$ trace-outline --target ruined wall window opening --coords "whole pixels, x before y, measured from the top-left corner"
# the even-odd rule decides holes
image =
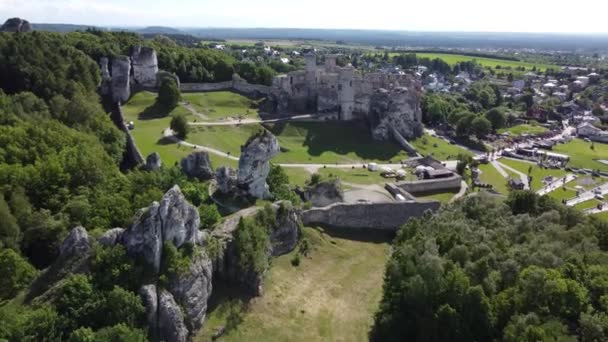
[[[349,84],[352,89],[353,84],[352,79],[349,83]]]
[[[290,77],[290,85],[293,85],[293,77]]]

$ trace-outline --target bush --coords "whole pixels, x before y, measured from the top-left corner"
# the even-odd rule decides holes
[[[177,137],[183,140],[186,139],[187,136],[189,132],[189,127],[187,118],[182,113],[174,115],[173,116],[170,123],[170,127],[175,133]]]
[[[268,267],[268,259],[269,235],[267,229],[254,220],[240,218],[234,237],[239,265],[243,271],[251,271],[261,273]]]
[[[200,229],[211,229],[217,223],[221,220],[221,216],[215,204],[204,204],[199,207],[200,220],[201,222]]]
[[[291,262],[292,266],[297,267],[300,265],[300,255],[295,253],[291,260]]]

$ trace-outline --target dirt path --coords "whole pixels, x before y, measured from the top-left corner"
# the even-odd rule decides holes
[[[209,117],[199,112],[189,103],[181,103],[180,105],[187,110],[192,114],[198,117],[203,120],[209,120]]]

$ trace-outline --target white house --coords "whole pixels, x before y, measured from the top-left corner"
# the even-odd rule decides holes
[[[583,87],[587,87],[589,85],[590,79],[589,77],[585,76],[580,76],[576,78],[576,80],[581,82]]]
[[[576,128],[576,132],[578,136],[584,137],[588,137],[597,135],[601,134],[602,130],[598,128],[587,122],[584,122]]]

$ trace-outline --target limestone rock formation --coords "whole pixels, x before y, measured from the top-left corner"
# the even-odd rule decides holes
[[[185,342],[188,337],[188,331],[185,325],[183,314],[180,307],[176,302],[172,294],[165,290],[160,290],[158,298],[158,329],[161,341],[176,342]]]
[[[211,260],[206,253],[201,251],[194,258],[189,270],[186,274],[181,275],[171,281],[169,290],[181,305],[184,311],[185,321],[187,327],[190,332],[198,330],[201,326],[207,311],[207,304],[212,291],[212,285],[213,265]]]
[[[87,232],[83,227],[79,226],[71,230],[60,246],[60,253],[57,259],[46,269],[41,274],[32,284],[26,296],[26,301],[28,302],[40,296],[49,298],[43,298],[41,302],[47,301],[53,296],[52,293],[53,286],[62,279],[70,274],[83,273],[88,272],[88,263],[91,252],[91,243]]]
[[[226,194],[230,193],[236,188],[237,182],[237,171],[232,168],[223,166],[216,170],[215,178],[217,183],[218,189],[221,193]]]
[[[60,247],[60,257],[65,257],[75,255],[80,255],[84,254],[89,251],[90,247],[90,243],[87,231],[80,225],[72,230],[66,238],[62,243]]]
[[[131,90],[130,80],[131,66],[131,61],[129,57],[125,56],[117,56],[112,60],[111,87],[112,99],[114,103],[124,103],[130,98]]]
[[[20,32],[24,33],[27,32],[31,32],[33,29],[31,24],[26,20],[19,18],[10,18],[1,26],[0,31],[1,32],[11,32],[15,33]]]
[[[156,86],[158,69],[158,63],[156,51],[152,48],[148,47],[143,47],[138,45],[133,47],[131,56],[132,62],[134,81],[138,84],[152,87]]]
[[[335,203],[344,202],[344,194],[340,179],[336,178],[320,182],[312,186],[308,186],[303,193],[304,201],[310,201],[314,207],[324,207]]]
[[[209,157],[208,153],[203,151],[198,151],[192,153],[186,157],[182,159],[180,163],[182,171],[189,177],[197,178],[200,180],[207,180],[212,178],[214,174]]]
[[[142,299],[145,308],[146,314],[146,321],[147,321],[150,334],[150,340],[154,341],[158,339],[158,298],[157,289],[155,285],[151,284],[149,285],[141,286],[139,293]]]
[[[198,231],[200,224],[200,219],[197,208],[187,202],[177,184],[167,192],[159,202],[155,202],[149,207],[140,211],[135,217],[133,225],[123,233],[122,240],[129,254],[135,256],[140,256],[158,273],[160,266],[163,244],[170,241],[178,248],[187,242],[197,243]]]
[[[106,96],[111,95],[111,77],[109,69],[109,59],[106,57],[102,57],[99,62],[101,69],[102,76],[102,80],[100,86],[100,94]]]
[[[125,230],[122,228],[114,228],[107,231],[98,238],[98,242],[103,246],[108,247],[116,245],[121,239],[122,235],[123,234]]]
[[[272,229],[270,234],[271,250],[271,256],[279,256],[291,252],[296,246],[299,240],[300,228],[300,218],[298,213],[289,202],[284,202],[277,208],[277,226]]]
[[[146,161],[146,170],[151,171],[156,171],[160,169],[162,165],[161,157],[160,156],[157,152],[154,152],[147,156]]]
[[[380,89],[371,97],[369,119],[371,126],[372,137],[376,140],[384,141],[392,138],[391,129],[395,129],[400,135],[407,139],[421,136],[423,132],[421,112],[418,99],[418,96],[413,88],[400,87],[392,90]]]
[[[280,147],[277,138],[269,132],[265,130],[260,133],[250,138],[245,145],[241,147],[241,155],[239,160],[238,181],[238,186],[252,196],[258,198],[264,199],[269,197],[269,189],[266,180],[270,170],[270,166],[269,161],[280,152]]]

